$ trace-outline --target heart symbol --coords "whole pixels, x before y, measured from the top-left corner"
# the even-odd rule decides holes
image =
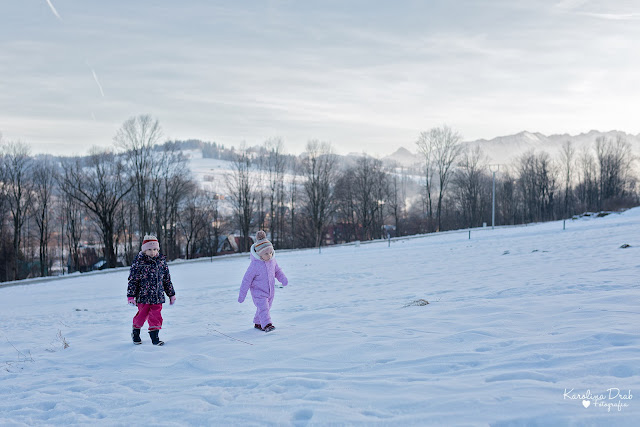
[[[585,408],[588,408],[590,406],[591,402],[588,400],[583,400],[582,403]]]

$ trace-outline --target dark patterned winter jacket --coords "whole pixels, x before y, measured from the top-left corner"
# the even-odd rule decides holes
[[[128,282],[127,297],[135,297],[136,303],[147,304],[161,304],[165,302],[165,293],[170,297],[175,295],[175,294],[165,256],[160,254],[154,258],[150,257],[142,252],[140,252],[133,261],[130,271]]]

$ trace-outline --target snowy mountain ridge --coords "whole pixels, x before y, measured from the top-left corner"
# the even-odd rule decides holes
[[[623,138],[630,143],[634,155],[640,155],[640,134],[636,135],[614,130],[605,132],[593,130],[576,135],[562,134],[546,135],[536,132],[523,131],[513,135],[495,137],[489,140],[481,139],[462,142],[467,147],[479,146],[488,157],[491,163],[509,164],[527,151],[534,150],[535,152],[546,151],[554,158],[558,157],[563,145],[567,141],[571,141],[577,154],[586,149],[592,149],[597,139],[602,137],[614,140],[619,137]],[[400,165],[408,167],[414,165],[419,158],[415,144],[410,150],[402,147],[382,160],[395,161]]]

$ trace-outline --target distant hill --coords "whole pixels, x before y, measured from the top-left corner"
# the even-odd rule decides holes
[[[603,137],[614,140],[619,137],[625,138],[630,144],[634,153],[640,156],[640,135],[627,134],[621,131],[614,131],[602,132],[594,130],[577,135],[564,134],[547,136],[540,133],[535,133],[524,131],[514,135],[496,137],[489,140],[483,139],[462,142],[467,147],[479,146],[488,157],[492,163],[509,164],[526,152],[532,150],[536,152],[544,151],[549,153],[554,159],[558,157],[565,142],[570,140],[578,153],[585,149],[591,149],[595,146],[595,142],[598,137]],[[395,162],[400,166],[410,167],[420,160],[418,154],[402,147],[392,154],[382,159],[386,162]]]
[[[464,143],[469,146],[478,145],[490,158],[492,162],[497,163],[508,164],[524,153],[531,150],[548,152],[553,158],[557,158],[561,151],[563,144],[567,141],[571,141],[577,152],[587,149],[593,149],[597,138],[602,137],[614,140],[619,137],[626,139],[631,145],[632,149],[636,154],[640,154],[640,135],[634,135],[619,131],[602,132],[593,130],[587,133],[576,135],[563,134],[546,136],[540,133],[532,133],[525,131],[514,135],[494,138],[490,140],[481,139]]]
[[[584,149],[594,149],[597,137],[603,137],[615,140],[619,137],[625,138],[630,144],[635,155],[640,157],[640,135],[634,135],[619,131],[600,132],[593,130],[589,132],[577,135],[564,134],[547,136],[542,134],[525,131],[513,135],[497,137],[489,140],[482,139],[462,142],[467,147],[479,146],[489,159],[489,163],[508,165],[516,161],[518,157],[530,150],[537,152],[545,151],[551,155],[553,159],[560,160],[560,152],[565,141],[572,141],[577,155]],[[189,160],[191,171],[195,178],[211,191],[222,193],[226,192],[225,177],[234,168],[231,161],[237,153],[233,147],[228,148],[217,144],[190,140],[172,142]],[[391,154],[381,159],[386,166],[401,166],[409,170],[404,172],[411,174],[419,173],[422,160],[422,155],[417,152],[417,148],[413,145],[412,150],[402,147]],[[363,153],[352,153],[340,157],[340,164],[345,167],[354,166]],[[253,152],[259,156],[259,147],[253,147]],[[288,174],[288,180],[293,177]]]
[[[403,147],[401,147],[390,155],[385,157],[382,161],[389,162],[394,162],[398,165],[408,167],[413,165],[420,160],[416,154]]]

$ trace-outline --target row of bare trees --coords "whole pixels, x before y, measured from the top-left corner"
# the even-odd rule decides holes
[[[59,267],[74,271],[88,268],[87,248],[96,248],[107,267],[130,264],[146,232],[158,235],[164,252],[170,259],[217,255],[225,236],[239,235],[240,251],[248,251],[254,231],[265,228],[276,248],[318,247],[329,244],[412,234],[481,226],[492,218],[492,199],[495,195],[495,218],[497,226],[563,218],[586,211],[619,209],[639,204],[630,145],[623,139],[599,138],[591,149],[579,152],[567,141],[557,160],[544,152],[527,152],[509,165],[492,165],[479,147],[465,148],[457,131],[445,126],[420,133],[416,142],[420,157],[419,169],[392,167],[373,157],[340,158],[328,143],[314,140],[308,142],[304,153],[298,156],[286,155],[282,139],[268,139],[262,146],[239,149],[223,182],[211,182],[213,188],[206,189],[192,178],[187,160],[175,144],[161,144],[162,130],[158,121],[149,116],[137,116],[126,121],[115,135],[113,150],[92,150],[89,156],[57,159],[50,156],[31,156],[27,145],[18,142],[2,143],[0,170],[0,280],[50,275],[54,261],[60,260]]]
[[[241,150],[233,164],[231,172],[226,177],[226,194],[232,208],[231,224],[240,232],[244,251],[248,251],[251,243],[249,239],[256,229],[267,229],[276,248],[308,246],[320,246],[323,234],[332,217],[333,209],[333,195],[337,166],[337,158],[328,143],[313,140],[307,144],[305,155],[292,159],[283,155],[283,142],[279,139],[270,139],[265,142],[256,159],[252,158],[248,152]]]
[[[144,233],[154,233],[162,240],[164,253],[173,259],[200,249],[205,232],[217,235],[216,221],[218,201],[215,195],[203,191],[190,176],[186,159],[177,151],[157,144],[161,134],[160,123],[148,116],[138,116],[125,122],[114,138],[114,150],[92,149],[88,157],[56,158],[49,156],[30,156],[28,145],[17,142],[3,143],[0,160],[0,236],[1,248],[0,279],[4,281],[49,274],[55,261],[58,271],[75,271],[92,268],[101,257],[105,266],[109,268],[130,263],[137,252]],[[217,248],[206,238],[207,251],[212,254]],[[33,255],[36,245],[38,249],[37,260]]]
[[[493,175],[495,171],[496,224],[514,224],[562,219],[587,211],[617,210],[638,205],[637,178],[634,174],[634,158],[630,144],[622,138],[610,139],[600,136],[593,146],[578,152],[569,140],[562,146],[558,159],[554,159],[546,152],[529,151],[520,156],[510,165],[491,165],[478,147],[462,152],[452,179],[453,192],[448,203],[447,228],[477,226],[491,218],[491,208]]]

